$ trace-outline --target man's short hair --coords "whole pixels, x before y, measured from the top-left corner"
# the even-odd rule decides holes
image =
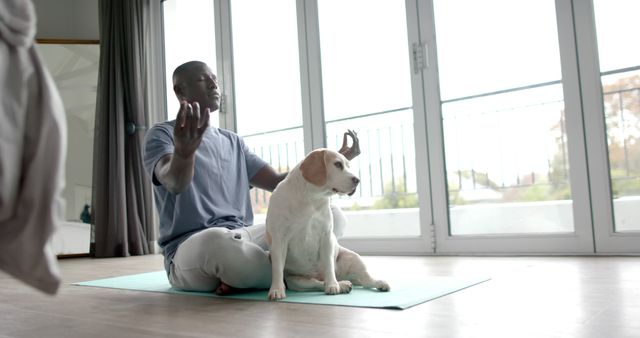
[[[177,67],[174,71],[172,76],[172,80],[174,85],[178,84],[179,78],[184,74],[194,68],[198,66],[206,66],[206,63],[205,63],[201,61],[191,61],[184,63]]]

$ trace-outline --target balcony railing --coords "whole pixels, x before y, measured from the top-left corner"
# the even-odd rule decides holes
[[[485,113],[482,119],[494,119],[497,126],[502,118],[515,114],[530,114],[525,117],[537,119],[543,112],[557,116],[557,121],[552,130],[539,130],[540,134],[546,133],[546,142],[556,143],[545,145],[547,152],[545,158],[540,157],[534,170],[516,170],[508,166],[506,160],[489,170],[485,166],[466,163],[456,163],[456,152],[447,153],[448,188],[451,205],[464,204],[490,200],[506,202],[537,201],[561,199],[570,199],[566,132],[564,126],[563,102],[554,100],[521,107],[509,107]],[[351,170],[361,178],[361,184],[356,194],[349,198],[335,198],[334,203],[354,209],[384,207],[384,199],[395,201],[397,207],[402,207],[397,200],[411,197],[412,201],[405,201],[404,207],[416,207],[417,192],[412,111],[411,107],[327,122],[328,148],[340,149],[344,131],[351,128],[357,131],[363,153],[351,162]],[[611,168],[620,168],[621,172],[612,173],[614,185],[624,182],[639,182],[640,154],[632,152],[640,145],[640,87],[604,93],[606,114],[610,137],[609,142],[618,142],[622,149],[621,156],[611,159]],[[268,162],[279,172],[288,172],[304,158],[303,132],[301,126],[258,134],[244,136],[245,141],[255,153]],[[454,138],[468,121],[444,118],[446,144],[455,144]],[[258,213],[266,212],[270,193],[254,188],[251,193],[254,210]],[[515,159],[528,155],[513,149],[507,150],[498,146],[490,152],[497,158]],[[498,144],[512,142],[506,135],[496,138]],[[525,125],[521,128],[530,128],[526,123],[527,119],[521,119]],[[520,125],[507,125],[509,129]],[[555,141],[549,141],[550,134]]]

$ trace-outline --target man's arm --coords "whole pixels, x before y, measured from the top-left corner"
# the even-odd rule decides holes
[[[195,153],[202,139],[204,133],[208,127],[210,112],[208,107],[201,117],[198,102],[191,104],[182,101],[174,129],[174,153],[162,157],[158,162],[154,170],[155,176],[166,189],[173,193],[179,193],[185,190],[189,185],[194,175]]]
[[[187,158],[182,158],[173,154],[168,154],[161,158],[156,165],[154,172],[155,176],[166,189],[173,193],[179,193],[185,190],[190,183],[193,176],[195,163],[194,156]]]
[[[288,173],[277,173],[274,168],[267,164],[266,164],[251,178],[250,182],[252,186],[272,192],[281,181],[286,177]]]

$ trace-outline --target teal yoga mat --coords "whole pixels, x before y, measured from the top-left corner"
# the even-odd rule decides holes
[[[321,292],[298,292],[287,290],[287,297],[280,302],[331,305],[361,307],[399,309],[405,309],[455,292],[489,280],[489,278],[469,277],[428,277],[418,280],[390,281],[391,291],[387,292],[380,292],[375,290],[355,287],[350,294],[332,295],[326,295]],[[261,301],[267,301],[267,291],[255,291],[225,296],[218,296],[212,293],[180,291],[171,287],[164,271],[146,273],[74,283],[75,285],[167,293],[230,299]]]

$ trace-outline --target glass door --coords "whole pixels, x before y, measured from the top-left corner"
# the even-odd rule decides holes
[[[343,208],[350,221],[342,244],[363,253],[549,253],[638,252],[640,221],[632,211],[640,192],[637,188],[638,98],[639,55],[634,38],[638,21],[624,16],[638,12],[633,1],[606,1],[539,0],[519,1],[407,0],[403,2],[307,0],[269,2],[222,0],[215,2],[218,70],[222,70],[224,125],[242,135],[253,150],[279,170],[286,171],[301,160],[305,153],[317,147],[339,148],[346,129],[357,131],[363,153],[351,163],[362,182],[355,196],[336,198],[331,202]],[[253,198],[258,221],[268,205],[268,193],[255,190]]]
[[[351,170],[360,177],[361,183],[355,195],[348,197],[334,197],[332,203],[341,207],[349,219],[343,242],[352,248],[367,252],[368,243],[380,250],[411,251],[411,239],[423,242],[417,246],[424,247],[420,218],[420,199],[417,180],[410,59],[408,55],[408,41],[407,12],[403,2],[395,1],[341,0],[325,0],[317,2],[322,66],[322,89],[327,148],[339,149],[346,129],[351,129],[357,132],[362,152],[360,156],[351,161]]]
[[[593,251],[586,173],[581,115],[578,108],[577,79],[575,61],[568,61],[572,50],[560,48],[568,45],[573,36],[566,23],[571,21],[571,11],[552,0],[519,1],[495,0],[481,2],[434,0],[431,8],[421,8],[422,17],[434,18],[432,26],[425,23],[421,28],[431,63],[425,70],[429,79],[425,89],[438,92],[428,104],[429,128],[442,128],[429,137],[432,168],[442,167],[440,187],[434,186],[434,195],[446,196],[446,204],[439,204],[435,212],[437,252],[521,252],[534,253],[555,252],[576,253]]]
[[[186,62],[195,60],[205,62],[215,73],[216,67],[215,22],[213,1],[208,0],[192,0],[188,1],[164,0],[163,5],[164,41],[164,54],[166,70],[167,120],[172,120],[176,118],[180,105],[173,89],[173,71],[180,65]],[[214,112],[211,116],[210,123],[215,126],[220,126],[218,112]]]
[[[638,252],[640,245],[640,169],[640,46],[636,41],[640,26],[636,14],[640,12],[640,3],[632,0],[615,0],[609,1],[596,0],[577,4],[576,11],[581,20],[577,22],[578,32],[582,42],[579,46],[581,54],[589,57],[581,57],[581,72],[585,78],[583,87],[587,119],[587,130],[595,136],[589,140],[589,154],[593,188],[594,212],[596,239],[596,251],[601,253]]]
[[[604,113],[607,129],[607,140],[609,155],[610,175],[614,212],[615,232],[629,232],[640,231],[640,215],[637,211],[640,207],[640,44],[632,42],[640,30],[640,22],[635,18],[640,11],[640,3],[636,1],[608,1],[594,0],[603,100]]]
[[[305,153],[302,123],[302,106],[298,47],[296,3],[292,1],[283,1],[240,0],[230,2],[231,11],[233,47],[234,101],[237,132],[245,141],[252,151],[269,163],[279,172],[287,172],[303,159]],[[270,193],[259,189],[252,189],[251,193],[256,223],[264,222]]]

